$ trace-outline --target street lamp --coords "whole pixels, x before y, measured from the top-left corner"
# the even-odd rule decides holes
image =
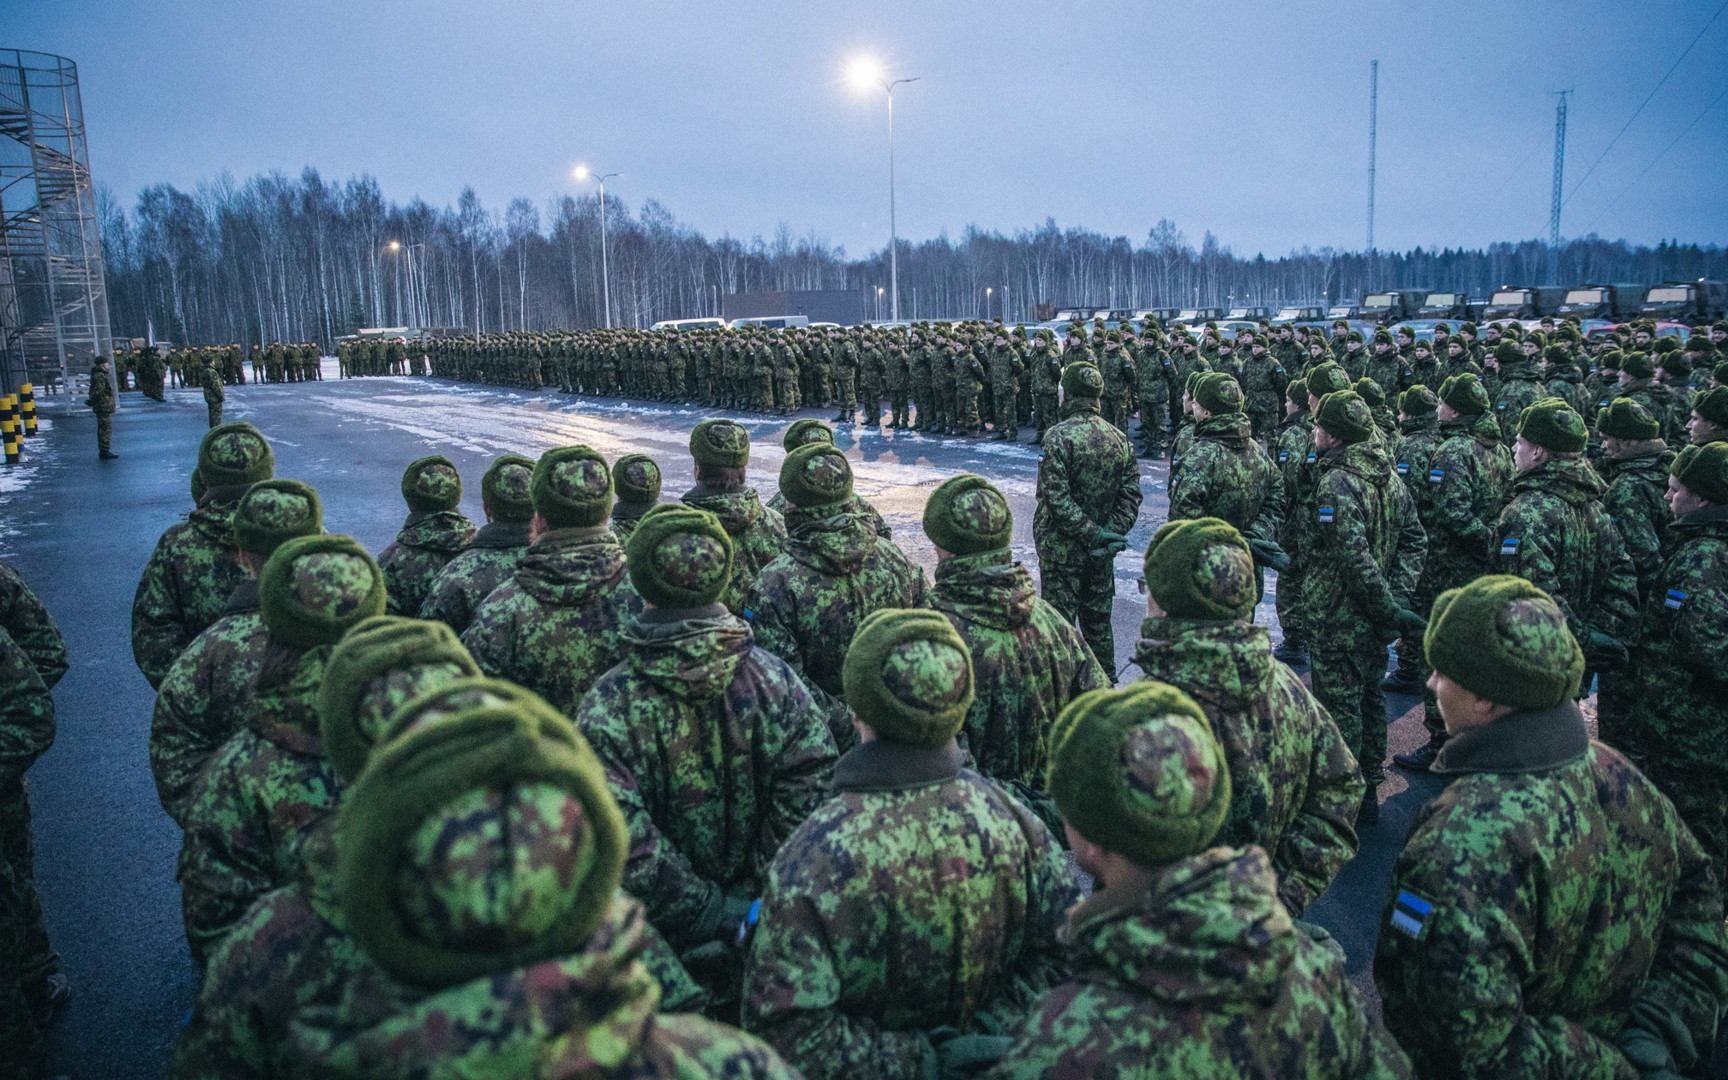
[[[882,316],[882,302],[884,291],[883,287],[878,286],[875,290],[876,296],[876,316],[879,321]]]
[[[417,328],[419,324],[420,295],[413,255],[415,248],[425,249],[425,243],[413,243],[405,245],[396,240],[390,240],[386,246],[391,255],[405,252],[409,281],[409,301],[406,312],[410,328]],[[398,262],[396,276],[397,306],[400,314],[403,308],[401,293],[401,264]]]
[[[893,127],[894,89],[900,85],[919,81],[918,76],[889,80],[880,62],[870,56],[857,56],[848,64],[847,80],[856,92],[870,92],[880,85],[887,98],[889,155],[890,226],[891,233],[890,254],[890,269],[891,319],[898,323],[897,244],[897,231],[894,176],[895,166]]]
[[[986,292],[986,300],[984,314],[985,321],[990,318],[991,305],[991,301],[994,291],[992,287],[987,287]]]
[[[611,328],[609,277],[606,229],[606,204],[605,181],[623,174],[617,172],[600,174],[595,174],[585,165],[577,165],[572,172],[577,181],[585,181],[592,176],[598,182],[600,197],[600,212],[602,263],[602,279],[604,322],[606,328]]]

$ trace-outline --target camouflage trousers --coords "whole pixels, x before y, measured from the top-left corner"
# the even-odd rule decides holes
[[[1017,388],[1010,386],[995,389],[994,412],[995,429],[999,433],[1005,433],[1010,439],[1018,436],[1015,418],[1016,408]]]
[[[213,428],[222,425],[224,404],[223,400],[206,401],[208,427]]]
[[[22,782],[9,785],[0,796],[0,862],[4,865],[0,920],[8,924],[0,928],[0,939],[15,943],[16,951],[7,955],[7,965],[16,965],[21,983],[30,997],[60,966],[60,959],[51,946],[44,923],[40,902],[34,886],[34,856],[29,798],[26,785]]]
[[[850,411],[856,408],[856,395],[855,376],[849,372],[841,372],[836,374],[834,381],[834,392],[835,402],[838,408],[845,411]]]
[[[1139,413],[1140,421],[1139,432],[1141,453],[1157,456],[1162,453],[1166,440],[1167,402],[1160,399],[1152,399],[1141,397],[1139,401]]]
[[[1314,626],[1310,644],[1312,692],[1333,718],[1343,738],[1357,758],[1370,791],[1384,779],[1387,744],[1387,724],[1384,695],[1379,685],[1386,666],[1386,647],[1375,639],[1329,635],[1320,625]]]
[[[859,393],[858,404],[861,422],[867,426],[876,426],[879,422],[882,410],[882,392],[880,384],[873,379],[864,379],[859,382],[858,389]]]
[[[43,1031],[35,1026],[24,962],[25,938],[25,918],[14,906],[18,894],[13,867],[0,859],[0,1075],[26,1077],[41,1076],[46,1058],[46,1040]]]
[[[110,452],[113,426],[113,418],[111,413],[98,413],[96,417],[98,446],[101,453]]]
[[[1113,557],[1086,557],[1076,563],[1065,551],[1060,555],[1048,552],[1039,544],[1040,584],[1042,597],[1067,619],[1078,624],[1081,634],[1113,686],[1118,668],[1114,641],[1112,620],[1115,597],[1115,570]]]
[[[979,396],[977,384],[973,380],[968,380],[957,388],[955,424],[963,434],[976,434],[980,430],[981,422],[979,407]]]
[[[1039,391],[1036,396],[1036,416],[1037,434],[1041,438],[1044,432],[1060,420],[1060,401],[1058,392],[1052,388]]]
[[[1293,561],[1289,568],[1277,574],[1277,590],[1275,596],[1275,606],[1283,641],[1305,646],[1309,638],[1302,598],[1303,577],[1300,564]]]

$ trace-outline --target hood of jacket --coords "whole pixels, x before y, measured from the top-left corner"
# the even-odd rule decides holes
[[[1343,469],[1374,487],[1383,487],[1394,477],[1389,449],[1375,440],[1364,440],[1329,452],[1321,457],[1327,468]]]
[[[743,533],[765,512],[755,489],[746,487],[731,492],[703,486],[697,486],[682,496],[681,501],[690,506],[715,514],[729,534],[735,537]]]
[[[560,607],[581,607],[619,581],[626,572],[624,551],[607,526],[594,528],[573,528],[547,532],[523,554],[515,572],[515,579],[522,589],[541,602]]]
[[[1556,496],[1572,506],[1583,506],[1599,502],[1608,485],[1585,459],[1579,458],[1553,458],[1516,476],[1512,485],[1512,494],[1535,490],[1540,490]]]
[[[1252,428],[1248,417],[1243,413],[1214,414],[1196,424],[1195,439],[1217,441],[1233,449],[1241,449],[1249,443],[1252,437]]]
[[[715,700],[729,689],[740,662],[751,650],[754,637],[749,626],[719,603],[704,608],[684,610],[657,609],[646,611],[626,624],[621,635],[628,648],[624,660],[631,670],[669,694],[687,702],[700,703]]]
[[[205,540],[220,547],[229,552],[236,546],[232,530],[232,518],[238,503],[234,501],[209,501],[197,507],[188,515],[187,524]]]
[[[930,607],[994,630],[1014,631],[1030,622],[1037,593],[1030,574],[1023,565],[1013,560],[1010,552],[1004,550],[951,558],[937,564],[934,575],[934,587],[929,597]]]
[[[248,726],[259,736],[289,752],[306,755],[321,755],[320,720],[317,705],[320,687],[324,681],[327,661],[335,646],[325,645],[302,650],[271,641],[267,642],[259,673],[254,681],[252,701],[248,709]]]
[[[788,536],[787,553],[798,562],[829,576],[845,576],[857,571],[873,552],[878,536],[871,522],[847,503],[813,508],[791,508],[786,517]]]
[[[1657,449],[1650,449],[1636,454],[1623,457],[1604,456],[1600,461],[1601,473],[1605,480],[1611,481],[1622,476],[1639,476],[1649,478],[1665,491],[1669,469],[1677,454],[1664,447]]]
[[[443,511],[410,513],[396,538],[396,542],[404,546],[454,554],[465,548],[475,535],[475,525],[458,510]]]
[[[525,522],[509,522],[495,521],[482,526],[473,536],[468,547],[486,549],[515,549],[529,546],[532,541],[530,524]]]
[[[1204,1009],[1215,1002],[1266,1002],[1276,997],[1300,946],[1300,932],[1276,898],[1276,877],[1262,849],[1217,847],[1150,872],[1150,879],[1105,888],[1075,908],[1070,918],[1075,974],[1101,977],[1154,1000],[1187,1009]]]
[[[1203,704],[1213,704],[1226,711],[1238,710],[1270,689],[1275,671],[1267,629],[1248,622],[1184,619],[1156,616],[1144,619],[1133,658],[1147,677],[1179,686]]]

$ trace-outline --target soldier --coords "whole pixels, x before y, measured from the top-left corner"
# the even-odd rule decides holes
[[[1055,734],[1050,782],[1078,863],[1096,881],[1097,891],[1070,911],[1066,931],[1075,976],[1048,993],[1019,1026],[1018,1038],[991,1075],[1004,1077],[1177,1076],[1390,1078],[1409,1076],[1408,1062],[1395,1043],[1371,1018],[1344,971],[1343,957],[1290,917],[1265,849],[1216,839],[1239,794],[1232,792],[1232,766],[1199,705],[1173,686],[1147,681],[1126,689],[1087,694],[1065,710]]]
[[[140,578],[132,606],[132,647],[135,661],[153,689],[159,687],[174,659],[195,637],[218,618],[235,587],[252,574],[239,563],[230,524],[234,508],[249,485],[273,476],[274,456],[268,441],[249,423],[231,423],[207,432],[200,444],[197,472],[207,491],[187,520],[171,527],[160,537]]]
[[[201,633],[176,658],[161,682],[153,711],[148,749],[151,769],[161,805],[178,824],[185,825],[186,801],[197,777],[212,755],[242,726],[254,683],[263,667],[269,637],[260,612],[258,575],[276,549],[289,540],[323,532],[322,505],[315,490],[297,481],[273,478],[251,486],[233,512],[232,529],[238,561],[247,571],[228,598],[220,617]]]
[[[702,421],[692,430],[689,446],[695,466],[696,486],[679,497],[684,504],[716,514],[733,540],[733,577],[721,601],[736,615],[743,615],[746,594],[762,570],[785,550],[788,537],[782,515],[762,505],[756,491],[746,484],[750,445],[748,432],[733,420],[713,419]]]
[[[849,641],[867,616],[878,609],[923,607],[925,599],[925,575],[854,506],[851,468],[845,456],[831,445],[815,444],[797,448],[783,460],[779,487],[791,504],[786,520],[788,538],[786,550],[758,574],[745,605],[760,645],[788,662],[803,677],[826,710],[837,747],[849,748],[852,740],[841,677],[842,652],[833,643]]]
[[[460,475],[452,461],[441,455],[432,455],[412,461],[404,472],[399,489],[410,511],[401,530],[377,559],[388,584],[390,613],[411,616],[419,614],[437,576],[473,539],[477,528],[459,509],[462,488]]]
[[[1425,553],[1425,538],[1409,494],[1392,469],[1387,449],[1374,439],[1374,422],[1360,396],[1351,390],[1328,394],[1315,412],[1314,443],[1319,456],[1311,558],[1304,580],[1311,644],[1313,693],[1334,719],[1360,764],[1367,785],[1358,817],[1360,825],[1378,822],[1378,786],[1384,778],[1387,721],[1380,681],[1385,668],[1386,646],[1397,634],[1420,631],[1424,619],[1411,608]]]
[[[33,763],[52,746],[56,735],[54,701],[31,656],[4,626],[0,628],[0,755],[0,965],[0,1039],[4,1040],[3,1060],[21,1076],[38,1076],[46,1058],[46,1042],[41,1031],[52,1021],[56,1009],[69,995],[69,985],[47,936],[35,887],[30,805],[26,775]]]
[[[1640,605],[1647,603],[1659,578],[1665,546],[1664,539],[1670,516],[1666,502],[1669,470],[1675,456],[1660,435],[1661,423],[1632,399],[1616,399],[1609,407],[1598,410],[1596,428],[1602,440],[1601,476],[1608,482],[1602,505],[1619,532],[1638,580]]]
[[[441,621],[459,635],[466,630],[481,602],[497,587],[511,578],[531,542],[533,460],[521,455],[505,454],[494,460],[482,479],[482,504],[487,523],[475,532],[471,541],[433,576],[417,614],[422,619]]]
[[[1294,535],[1301,530],[1296,518],[1304,512],[1311,494],[1313,465],[1318,461],[1312,447],[1312,418],[1308,405],[1310,398],[1307,377],[1292,379],[1286,389],[1285,413],[1272,449],[1272,457],[1282,476],[1284,495],[1284,514],[1276,539],[1284,554],[1283,565],[1277,567],[1275,609],[1282,639],[1274,652],[1275,658],[1292,665],[1306,665],[1308,658],[1307,633],[1301,596],[1302,563]]]
[[[612,509],[611,526],[621,545],[626,545],[640,518],[657,504],[661,490],[662,476],[658,465],[645,454],[629,454],[621,457],[614,463],[612,470],[613,485],[618,500]]]
[[[1159,339],[1152,333],[1148,333],[1135,358],[1136,380],[1135,392],[1139,415],[1140,456],[1156,460],[1163,457],[1166,438],[1166,424],[1175,371]]]
[[[1035,402],[1036,430],[1034,444],[1042,445],[1046,432],[1059,421],[1062,362],[1054,347],[1049,330],[1040,329],[1034,338],[1030,363]]]
[[[1195,438],[1169,484],[1169,521],[1221,517],[1248,538],[1250,543],[1271,557],[1284,509],[1283,474],[1251,435],[1250,422],[1244,414],[1244,395],[1235,378],[1222,372],[1207,372],[1196,380],[1192,413],[1196,417]]]
[[[1517,578],[1490,575],[1437,598],[1425,641],[1432,682],[1451,738],[1434,762],[1433,771],[1456,779],[1422,810],[1396,865],[1374,967],[1388,1025],[1424,1076],[1672,1076],[1697,1070],[1714,1042],[1716,1022],[1728,997],[1728,952],[1719,884],[1710,860],[1653,785],[1615,750],[1591,740],[1575,700],[1585,669],[1585,658],[1561,608],[1541,590]]]
[[[109,357],[99,355],[95,359],[90,373],[89,390],[85,403],[92,411],[96,418],[99,460],[117,460],[119,455],[111,450],[113,416],[117,407],[117,399],[111,374]]]
[[[859,364],[859,349],[851,334],[839,338],[834,354],[833,378],[838,410],[833,422],[850,424],[855,422],[857,377]]]
[[[1019,353],[1012,347],[1008,336],[998,327],[993,339],[993,347],[990,354],[989,378],[995,429],[992,437],[997,440],[1018,441],[1018,431],[1016,425],[1019,382],[1024,370],[1024,365]]]
[[[222,424],[223,407],[225,399],[225,388],[222,374],[216,367],[214,355],[207,350],[202,355],[198,376],[207,410],[208,427],[215,428]]]
[[[641,610],[642,600],[626,577],[624,551],[607,525],[613,497],[610,472],[599,454],[584,445],[549,449],[534,466],[531,482],[533,544],[518,562],[514,574],[481,601],[462,640],[487,675],[512,681],[541,695],[568,716],[594,682],[622,658],[624,624]]]
[[[1104,382],[1104,392],[1101,399],[1101,415],[1126,436],[1132,412],[1136,379],[1131,351],[1124,348],[1120,333],[1116,331],[1103,332],[1104,343],[1098,363]]]
[[[820,420],[805,418],[791,423],[782,439],[783,449],[789,453],[801,446],[815,444],[833,446],[834,432]],[[862,515],[868,520],[874,532],[885,538],[891,538],[891,529],[874,506],[860,496],[854,494],[849,501],[849,509]],[[792,507],[784,492],[778,490],[768,503],[768,508],[784,516]]]
[[[1245,412],[1250,422],[1254,439],[1265,445],[1270,442],[1279,413],[1279,404],[1289,379],[1286,369],[1267,349],[1265,339],[1257,333],[1248,337],[1249,352],[1242,362],[1242,377],[1240,381],[1245,401]]]
[[[754,898],[759,895],[773,854],[823,799],[837,754],[822,710],[791,666],[754,643],[751,627],[717,601],[730,580],[731,538],[711,513],[670,505],[645,517],[628,544],[630,578],[646,606],[626,627],[623,659],[587,692],[571,719],[592,744],[623,812],[630,839],[624,884],[643,901],[652,924],[684,953],[718,942],[730,946]],[[710,962],[703,971],[718,1001],[734,1000],[740,971],[734,962]]]
[[[1395,470],[1411,496],[1418,517],[1427,533],[1432,515],[1430,504],[1433,486],[1428,479],[1431,462],[1440,444],[1437,416],[1439,400],[1425,385],[1417,383],[1399,395],[1396,419],[1398,432],[1394,452]],[[1422,695],[1425,676],[1421,662],[1421,642],[1418,634],[1401,635],[1396,646],[1397,660],[1395,666],[1382,681],[1381,688],[1388,692],[1417,696]],[[1419,583],[1416,610],[1425,610],[1433,595],[1423,593]]]
[[[1099,371],[1088,363],[1069,364],[1062,375],[1063,419],[1046,432],[1037,483],[1037,503],[1033,522],[1035,546],[1039,558],[1042,594],[1066,619],[1077,621],[1083,635],[1109,680],[1114,683],[1116,659],[1112,623],[1115,594],[1115,555],[1125,548],[1142,500],[1137,462],[1125,436],[1101,418],[1098,409],[1103,386]]]
[[[302,536],[283,543],[266,564],[259,579],[261,613],[267,631],[266,654],[245,709],[246,726],[231,736],[197,776],[183,803],[184,835],[177,866],[187,938],[194,960],[202,969],[212,950],[260,896],[293,880],[298,870],[300,849],[315,822],[334,807],[338,782],[321,750],[316,703],[332,648],[348,629],[385,608],[384,580],[376,564],[353,539],[341,536]]]
[[[922,516],[923,530],[936,548],[937,565],[928,604],[947,617],[966,644],[974,666],[975,696],[962,729],[962,744],[980,773],[1010,788],[1054,828],[1054,812],[1043,795],[1049,731],[1064,706],[1085,691],[1108,686],[1108,679],[1072,622],[1036,593],[1030,573],[1011,554],[1012,513],[1002,493],[982,477],[964,474],[948,480],[931,493]]]
[[[1059,846],[1044,826],[1006,791],[966,768],[955,740],[973,699],[972,665],[963,642],[945,617],[936,612],[883,610],[866,621],[845,652],[845,693],[854,710],[859,745],[840,758],[831,796],[789,839],[773,860],[746,969],[744,1019],[797,1068],[815,1077],[881,1077],[976,1071],[1005,1050],[1007,1039],[996,1035],[1058,977],[1061,963],[1056,937],[1063,911],[1078,898]],[[933,835],[966,842],[931,845]]]
[[[952,361],[954,370],[955,402],[954,434],[966,437],[974,437],[982,434],[982,421],[980,411],[980,395],[988,380],[988,375],[975,349],[966,347],[962,342],[956,342],[953,348]]]
[[[1144,678],[1172,685],[1198,702],[1222,746],[1230,773],[1231,805],[1216,842],[1235,847],[1257,846],[1265,850],[1276,873],[1278,898],[1297,917],[1327,889],[1358,848],[1353,824],[1365,789],[1357,763],[1333,720],[1290,668],[1273,660],[1268,631],[1252,624],[1258,577],[1248,541],[1227,522],[1214,517],[1167,523],[1155,535],[1144,559],[1147,613],[1133,657]]]
[[[1503,431],[1515,429],[1525,408],[1548,395],[1537,367],[1535,349],[1527,354],[1519,344],[1503,340],[1494,350],[1493,355],[1496,383],[1493,391],[1494,407]]]
[[[1719,385],[1706,391],[1699,392],[1693,399],[1690,418],[1685,426],[1691,445],[1702,446],[1717,442],[1728,442],[1728,386]]]

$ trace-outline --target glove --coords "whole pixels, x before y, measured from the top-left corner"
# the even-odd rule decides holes
[[[944,1080],[976,1076],[993,1066],[1006,1054],[1013,1044],[1013,1038],[1008,1036],[975,1034],[953,1036],[937,1044],[938,1074]]]
[[[1112,531],[1105,527],[1099,526],[1094,534],[1093,545],[1090,554],[1101,557],[1107,555],[1113,556],[1127,547],[1127,537],[1123,534]]]
[[[1605,633],[1593,629],[1586,632],[1583,652],[1590,667],[1598,671],[1619,669],[1628,662],[1629,656],[1626,646],[1619,639]]]
[[[1416,636],[1422,634],[1427,628],[1427,619],[1418,613],[1409,609],[1400,607],[1394,612],[1394,623],[1402,635],[1409,636]]]
[[[1622,1031],[1616,1040],[1616,1046],[1628,1062],[1638,1069],[1641,1076],[1647,1080],[1666,1080],[1680,1077],[1676,1065],[1666,1043],[1657,1035],[1638,1027],[1628,1027]]]
[[[1637,1067],[1645,1080],[1673,1080],[1697,1065],[1699,1056],[1690,1033],[1681,1019],[1673,1011],[1645,998],[1641,998],[1632,1004],[1628,1023],[1614,1042],[1628,1062]]]
[[[1292,560],[1286,551],[1275,541],[1260,539],[1250,539],[1248,543],[1255,563],[1272,569],[1280,573],[1285,572],[1290,567]]]

